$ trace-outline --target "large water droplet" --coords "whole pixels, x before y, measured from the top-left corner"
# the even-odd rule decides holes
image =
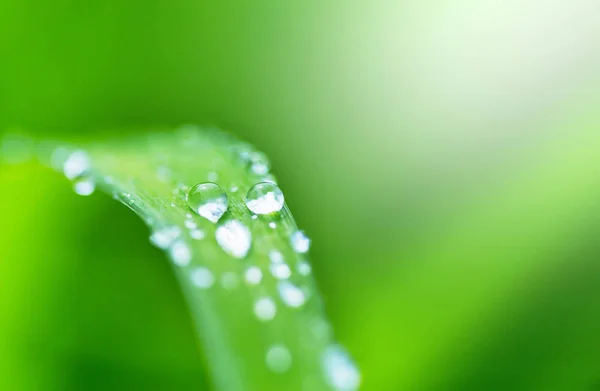
[[[263,321],[267,321],[271,320],[275,317],[276,313],[276,306],[274,301],[270,298],[265,297],[257,300],[254,306],[254,312],[258,319]]]
[[[228,204],[228,199],[226,194],[217,184],[208,182],[198,184],[192,187],[187,195],[187,202],[189,207],[196,213],[214,223],[216,223],[223,215],[226,212]]]
[[[306,296],[302,290],[291,283],[287,281],[280,281],[277,286],[278,291],[281,298],[284,303],[290,307],[297,308],[302,306],[306,301]]]
[[[277,344],[279,345],[274,345],[269,348],[266,355],[266,364],[268,368],[272,371],[276,373],[283,373],[289,370],[291,366],[292,362],[292,357],[287,347],[283,345]]]
[[[330,385],[337,390],[342,391],[353,391],[357,390],[360,384],[361,378],[359,371],[349,356],[341,346],[335,345],[327,348],[323,354],[323,365],[326,379]]]
[[[229,220],[217,228],[216,233],[216,241],[223,250],[230,255],[236,258],[244,258],[247,254],[251,246],[251,241],[252,237],[250,231],[244,224],[236,220]]]
[[[68,179],[72,180],[85,174],[90,171],[91,167],[91,163],[89,157],[85,151],[81,150],[77,150],[69,155],[69,156],[65,161],[63,165],[63,172]]]
[[[263,215],[277,212],[281,210],[284,204],[284,195],[277,185],[266,182],[262,182],[251,187],[246,196],[246,206],[254,213]]]
[[[298,253],[305,253],[309,250],[311,242],[309,238],[305,234],[303,231],[296,231],[291,237],[291,243],[294,250]]]

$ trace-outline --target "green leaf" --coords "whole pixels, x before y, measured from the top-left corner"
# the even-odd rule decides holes
[[[95,187],[111,195],[139,215],[150,228],[154,242],[164,249],[169,257],[196,326],[199,339],[215,389],[226,391],[259,390],[354,390],[358,388],[359,375],[348,355],[336,344],[305,254],[294,250],[291,239],[298,229],[287,205],[279,213],[254,216],[245,204],[246,193],[254,184],[275,180],[268,172],[269,164],[265,157],[250,146],[222,132],[186,126],[175,133],[155,133],[126,140],[100,142],[76,146],[57,146],[42,148],[49,163],[72,178],[77,193],[87,194]],[[227,194],[228,209],[216,224],[192,212],[187,203],[187,193],[196,183],[215,182]],[[217,229],[228,226],[233,220],[249,229],[251,247],[245,256],[228,250],[216,240]],[[230,240],[244,239],[240,232],[231,232]],[[257,269],[263,274],[260,283],[256,281]],[[246,276],[249,268],[253,268],[254,278]],[[276,258],[279,254],[284,258],[281,264]]]

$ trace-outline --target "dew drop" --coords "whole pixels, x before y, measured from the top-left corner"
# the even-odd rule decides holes
[[[272,263],[282,263],[284,262],[284,258],[282,253],[276,250],[273,250],[269,252],[269,258]]]
[[[300,274],[304,276],[308,276],[311,272],[312,270],[311,266],[308,262],[302,261],[297,265],[297,269]]]
[[[252,237],[248,228],[242,223],[236,220],[229,220],[217,228],[215,235],[216,235],[216,241],[223,250],[230,255],[236,258],[244,258],[247,254],[251,246],[251,241]]]
[[[201,216],[216,224],[226,211],[228,206],[228,199],[226,194],[217,184],[208,182],[198,184],[192,187],[187,195],[187,201],[189,208]]]
[[[86,177],[88,176],[77,179],[74,183],[74,190],[76,194],[83,196],[87,196],[91,195],[94,191],[96,186],[94,181],[92,177]]]
[[[263,153],[259,152],[252,152],[249,157],[250,157],[250,170],[254,175],[261,176],[268,174],[270,169],[270,163],[267,157]]]
[[[248,284],[252,285],[256,285],[260,283],[263,277],[261,269],[256,266],[251,266],[246,270],[245,275],[245,279]]]
[[[249,210],[256,214],[262,214],[260,215],[275,213],[281,210],[284,204],[284,195],[276,184],[265,182],[261,182],[251,187],[246,196],[246,204]]]
[[[274,263],[270,265],[270,270],[272,275],[277,279],[281,280],[288,279],[291,275],[291,271],[288,265],[284,263]]]
[[[189,229],[193,229],[197,228],[197,224],[192,220],[186,220],[184,223],[185,227]]]
[[[158,247],[162,249],[167,249],[180,234],[180,231],[178,227],[174,226],[168,226],[161,229],[155,231],[151,234],[150,239],[151,243]]]
[[[340,345],[334,345],[327,348],[326,349],[323,354],[322,360],[325,376],[330,386],[339,391],[353,391],[357,390],[360,384],[361,378],[359,371],[345,350]]]
[[[191,279],[193,284],[197,287],[203,289],[208,289],[213,285],[215,280],[213,274],[209,269],[205,268],[195,268],[191,273]]]
[[[277,226],[275,222],[270,222],[269,225],[270,228],[275,229]]]
[[[266,355],[266,364],[269,369],[273,372],[278,373],[283,373],[289,370],[291,366],[292,362],[292,358],[288,348],[283,345],[279,344],[278,345],[274,345],[269,348]]]
[[[303,231],[296,231],[291,237],[291,243],[294,250],[298,253],[305,253],[309,250],[311,242],[309,238],[305,234]]]
[[[199,240],[201,240],[205,238],[205,234],[202,230],[198,229],[195,229],[190,232],[190,237],[191,235],[192,239]]]
[[[274,301],[270,298],[264,298],[257,300],[254,306],[254,312],[258,319],[262,321],[267,321],[271,320],[275,317],[276,313],[276,306]]]
[[[192,258],[192,254],[190,249],[184,241],[180,240],[176,240],[171,246],[169,250],[170,255],[173,262],[174,263],[179,266],[185,266],[189,264]]]
[[[280,281],[277,286],[278,291],[280,296],[282,300],[287,306],[295,308],[301,307],[306,301],[306,296],[302,290],[291,283],[287,281]]]
[[[68,179],[72,180],[76,178],[81,176],[90,171],[91,167],[91,163],[89,157],[85,151],[81,150],[77,150],[69,155],[69,157],[64,161],[63,166],[63,172]]]

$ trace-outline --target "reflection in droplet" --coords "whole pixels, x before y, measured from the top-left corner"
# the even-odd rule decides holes
[[[266,182],[262,182],[251,187],[246,196],[246,204],[249,210],[256,214],[268,214],[275,213],[281,210],[284,204],[284,195],[277,185]]]
[[[228,201],[226,193],[216,184],[208,182],[197,184],[191,188],[187,195],[187,202],[189,207],[196,213],[214,223],[216,223],[223,215],[226,211],[228,206]]]

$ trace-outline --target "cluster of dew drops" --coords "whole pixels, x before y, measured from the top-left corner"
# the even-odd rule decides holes
[[[228,210],[228,196],[216,182],[218,176],[212,172],[208,178],[213,181],[199,183],[190,188],[186,195],[186,202],[191,211],[214,224],[219,223],[215,231],[215,239],[220,248],[226,253],[235,258],[244,259],[252,246],[252,235],[250,229],[241,221],[233,219],[218,223]],[[253,155],[248,155],[251,173],[267,179],[254,185],[246,193],[245,203],[254,220],[260,215],[274,215],[280,213],[284,205],[284,194],[268,174],[270,165],[263,154],[257,152]],[[322,352],[322,366],[327,382],[333,389],[341,391],[353,391],[358,389],[360,382],[360,373],[346,351],[339,345],[331,345]],[[281,252],[274,250],[269,252],[269,271],[277,281],[277,291],[283,303],[290,308],[301,308],[307,300],[307,293],[289,281],[292,271]],[[92,194],[95,189],[95,183],[91,175],[91,163],[86,151],[78,150],[63,158],[63,171],[66,177],[73,181],[75,193],[85,196]],[[181,237],[181,229],[176,226],[166,226],[153,232],[149,240],[158,247],[167,251],[174,264],[181,267],[189,265],[192,260],[192,252],[188,245]],[[292,367],[292,354],[284,344],[278,343],[268,347],[265,354],[266,365],[273,373],[285,373]],[[255,301],[253,311],[259,321],[268,322],[274,319],[277,313],[277,305],[271,297],[263,296]],[[211,288],[215,283],[215,275],[206,267],[195,267],[190,274],[191,281],[196,288],[204,290]],[[290,236],[290,244],[295,253],[302,254],[309,252],[311,240],[299,229]],[[249,266],[244,273],[245,282],[250,285],[259,285],[263,278],[263,271],[257,266]],[[189,212],[184,223],[192,239],[200,240],[205,239],[206,233],[199,228]],[[237,275],[231,272],[221,275],[221,285],[226,288],[234,288],[237,284]],[[305,277],[311,273],[310,264],[303,260],[296,265],[297,272]],[[231,191],[235,192],[239,189],[232,186]],[[270,222],[271,228],[275,228],[275,222]]]

